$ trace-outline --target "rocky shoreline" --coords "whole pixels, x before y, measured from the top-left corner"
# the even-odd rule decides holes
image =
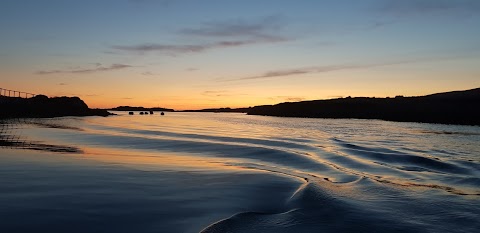
[[[37,95],[37,96],[30,98],[0,96],[0,119],[15,118],[45,118],[69,116],[108,116],[115,115],[103,109],[90,109],[86,103],[78,97],[54,97],[50,98],[43,95]]]
[[[375,119],[402,122],[436,123],[445,124],[472,125],[480,125],[480,88],[470,90],[439,93],[425,96],[409,97],[398,96],[394,98],[388,98],[360,97],[353,98],[349,97],[325,100],[317,100],[297,102],[290,102],[273,105],[255,106],[248,111],[248,115],[257,115],[287,117],[324,118],[331,118],[338,119],[345,118],[368,119]]]

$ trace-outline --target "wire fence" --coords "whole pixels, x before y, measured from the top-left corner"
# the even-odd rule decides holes
[[[0,88],[0,96],[15,97],[26,98],[30,98],[36,96],[36,94],[35,94],[24,92],[13,90],[6,89],[2,88]]]

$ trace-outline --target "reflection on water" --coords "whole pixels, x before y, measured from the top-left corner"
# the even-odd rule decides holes
[[[130,116],[119,112],[119,116],[104,118],[93,117],[81,118],[34,119],[0,124],[2,147],[42,150],[50,152],[79,153],[74,167],[66,171],[60,165],[59,174],[70,174],[80,186],[71,186],[70,181],[40,173],[56,183],[51,188],[63,190],[56,194],[69,198],[79,198],[77,192],[87,192],[91,194],[79,204],[54,203],[40,208],[54,209],[60,206],[72,214],[63,216],[81,232],[94,230],[114,232],[130,231],[147,232],[217,232],[325,232],[348,231],[429,232],[469,232],[480,227],[480,144],[480,127],[390,122],[376,120],[276,118],[238,114],[172,113],[166,115]],[[116,217],[130,220],[113,228],[89,228],[84,224],[95,224],[95,218],[111,221]],[[16,183],[30,172],[16,177],[11,175],[13,167],[0,178]],[[25,216],[36,212],[29,206],[12,206],[10,211],[22,211]],[[33,183],[25,182],[24,191],[33,195],[39,194]],[[100,192],[118,198],[117,202],[102,199]],[[59,217],[53,213],[34,226]],[[62,233],[67,227],[60,224],[57,231]],[[13,184],[7,192],[15,192],[18,188]],[[132,211],[127,213],[120,209],[126,206]],[[168,208],[153,208],[153,206],[168,206]],[[85,204],[98,202],[100,206]],[[9,149],[10,154],[20,154]],[[41,205],[35,201],[32,206]]]
[[[41,142],[31,141],[23,137],[19,133],[19,131],[23,126],[31,124],[36,125],[42,127],[48,127],[64,129],[74,129],[74,128],[62,125],[42,124],[42,120],[36,119],[14,119],[10,120],[0,120],[0,148],[26,149],[33,150],[66,153],[82,153],[82,150],[76,147],[70,146],[66,146],[50,144],[46,144]]]

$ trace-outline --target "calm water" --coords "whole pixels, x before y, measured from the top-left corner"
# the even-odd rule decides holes
[[[164,115],[131,116],[121,115],[107,118],[97,117],[17,120],[1,123],[0,174],[0,232],[265,232],[476,232],[480,227],[480,127],[391,122],[372,120],[353,120],[278,118],[238,114],[190,113],[168,113]]]

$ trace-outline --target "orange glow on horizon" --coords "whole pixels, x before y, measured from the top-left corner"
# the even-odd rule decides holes
[[[356,97],[393,97],[397,95],[412,96],[418,96],[442,92],[471,89],[480,87],[480,80],[475,72],[465,72],[456,74],[463,79],[451,79],[455,72],[444,72],[440,74],[398,72],[397,67],[391,67],[386,70],[365,70],[343,71],[320,74],[311,74],[291,76],[270,79],[223,82],[212,81],[208,76],[199,78],[207,81],[203,84],[199,81],[192,81],[192,84],[186,85],[193,79],[189,77],[184,77],[175,82],[161,78],[152,80],[134,81],[136,77],[123,72],[101,73],[90,76],[86,75],[76,78],[65,78],[61,75],[55,75],[51,78],[40,77],[31,73],[6,72],[12,78],[1,84],[3,88],[50,96],[79,96],[90,108],[113,108],[119,106],[137,106],[170,108],[176,110],[193,110],[209,108],[240,108],[306,100],[329,99],[349,96]],[[234,76],[247,76],[239,73]],[[411,80],[404,78],[409,76]]]

